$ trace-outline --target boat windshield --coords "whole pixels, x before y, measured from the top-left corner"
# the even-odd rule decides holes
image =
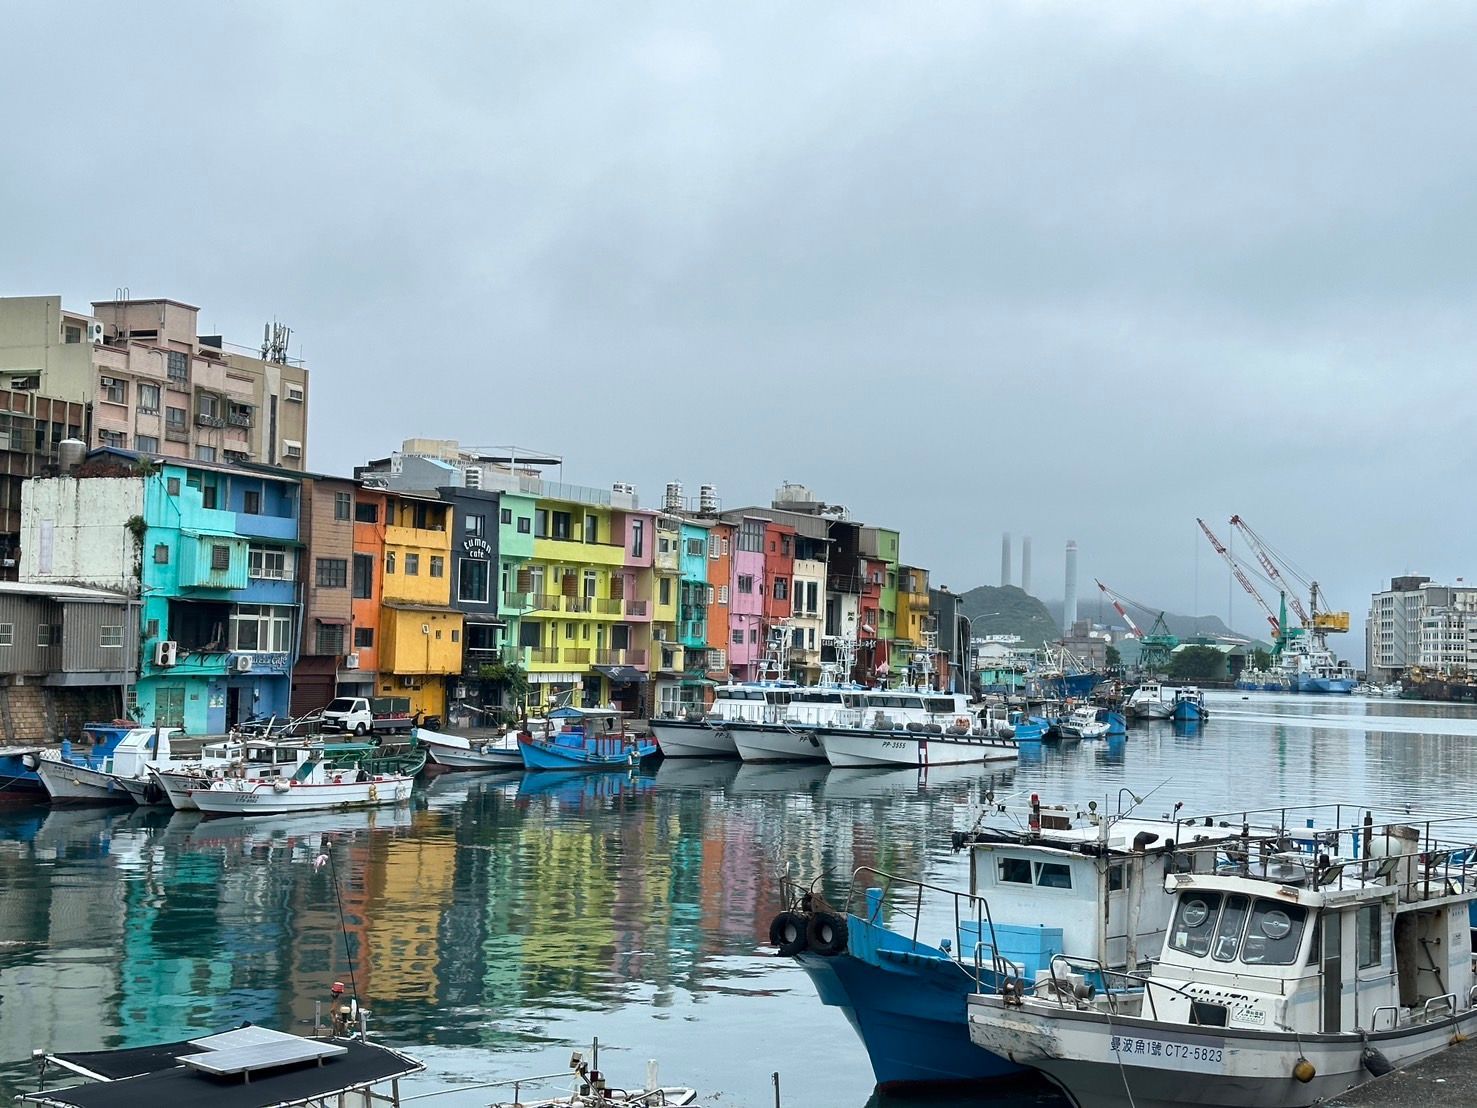
[[[1221,893],[1196,891],[1182,896],[1169,935],[1169,948],[1198,957],[1208,955],[1220,962],[1240,961],[1249,965],[1291,965],[1296,959],[1307,918],[1306,907],[1236,894],[1223,897]]]

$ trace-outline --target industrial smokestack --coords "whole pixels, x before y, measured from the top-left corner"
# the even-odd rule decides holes
[[[1066,543],[1065,560],[1065,586],[1063,615],[1064,631],[1069,632],[1077,620],[1078,595],[1077,590],[1077,544],[1072,539]]]
[[[1000,584],[1002,588],[1011,584],[1010,576],[1011,568],[1011,538],[1009,533],[1003,533],[1002,538]]]
[[[1020,587],[1025,593],[1030,593],[1031,557],[1031,536],[1024,536],[1021,545],[1021,558]]]

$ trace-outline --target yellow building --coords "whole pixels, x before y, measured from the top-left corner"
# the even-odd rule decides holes
[[[461,674],[463,614],[451,605],[451,560],[450,505],[435,499],[395,493],[387,494],[382,557],[383,591],[380,611],[377,694],[410,698],[412,710],[445,717],[447,702],[447,680]]]
[[[918,567],[901,565],[898,570],[896,627],[894,641],[895,646],[904,649],[924,646],[924,633],[927,628],[930,613],[928,571]]]

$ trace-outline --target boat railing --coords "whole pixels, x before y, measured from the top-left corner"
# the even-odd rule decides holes
[[[883,905],[891,898],[894,910],[912,920],[911,934],[907,936],[915,954],[921,946],[936,950],[920,940],[925,894],[950,901],[953,917],[953,933],[962,948],[952,953],[950,961],[972,978],[977,991],[983,989],[983,975],[987,968],[998,980],[1021,973],[1022,968],[1001,954],[989,905],[985,898],[916,879],[902,877],[868,866],[854,869],[844,909],[869,923],[881,925]],[[975,937],[970,951],[962,949],[967,925]]]
[[[1143,1015],[1143,1003],[1147,1003],[1151,1020],[1159,1020],[1155,991],[1184,998],[1189,1004],[1189,1023],[1198,1024],[1194,1001],[1199,999],[1183,988],[1154,979],[1143,973],[1107,968],[1099,959],[1058,953],[1053,956],[1048,967],[1049,978],[1031,985],[1031,992],[1040,999],[1055,999],[1060,1006],[1078,1008],[1091,1003],[1097,995],[1095,986],[1089,983],[1074,985],[1068,978],[1075,974],[1085,979],[1094,974],[1103,986],[1103,996],[1111,1015]],[[1129,995],[1142,998],[1138,1012],[1119,1012],[1119,1001]],[[1065,967],[1066,977],[1059,976],[1058,967]],[[1122,988],[1113,988],[1112,981],[1122,982]]]

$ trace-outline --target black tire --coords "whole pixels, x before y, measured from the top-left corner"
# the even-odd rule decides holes
[[[367,725],[361,722],[354,727],[354,735],[361,737],[367,733],[368,729]]]
[[[828,957],[842,953],[847,949],[848,939],[848,926],[844,917],[830,912],[818,912],[810,918],[807,928],[806,939],[808,947],[814,952]]]
[[[807,940],[807,917],[797,912],[785,911],[776,916],[770,926],[769,936],[771,944],[775,946],[780,956],[791,957],[803,952],[806,948]]]

